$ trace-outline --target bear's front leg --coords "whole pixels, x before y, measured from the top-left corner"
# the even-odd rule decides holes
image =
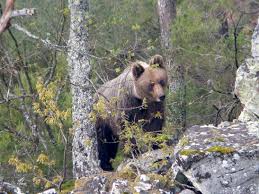
[[[111,159],[113,159],[117,156],[116,155],[118,148],[118,138],[115,138],[117,137],[113,135],[112,130],[107,126],[106,126],[99,128],[97,131],[98,145],[98,149],[100,164],[101,168],[106,171],[112,171],[113,169],[111,162]]]

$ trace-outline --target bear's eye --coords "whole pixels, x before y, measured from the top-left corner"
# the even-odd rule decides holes
[[[153,91],[153,88],[155,84],[156,83],[153,82],[149,83],[148,88],[149,91]]]
[[[159,83],[163,88],[165,85],[165,81],[164,80],[160,80]]]

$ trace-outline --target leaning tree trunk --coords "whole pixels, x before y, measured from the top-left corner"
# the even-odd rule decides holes
[[[89,61],[89,43],[87,26],[89,10],[89,0],[69,0],[69,6],[71,14],[71,21],[70,28],[68,61],[70,68],[70,79],[72,94],[72,114],[74,134],[73,145],[73,173],[75,178],[78,178],[99,172],[99,167],[97,153],[97,146],[96,135],[93,124],[90,121],[88,116],[91,110],[91,106],[93,102],[93,96],[89,79],[90,71],[91,67]]]
[[[166,59],[167,65],[169,69],[170,73],[170,92],[176,94],[177,105],[174,104],[174,107],[170,107],[171,111],[177,118],[173,122],[176,126],[181,128],[185,128],[186,124],[186,115],[185,94],[186,96],[185,87],[184,72],[184,68],[183,64],[177,64],[173,62],[173,55],[172,51],[173,49],[173,45],[171,39],[172,35],[171,30],[171,26],[173,22],[176,17],[176,0],[158,0],[157,5],[158,12],[160,24],[161,38],[161,43]],[[177,132],[180,133],[180,131]]]

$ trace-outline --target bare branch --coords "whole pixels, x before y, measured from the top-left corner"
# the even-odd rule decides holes
[[[1,100],[0,99],[0,104],[3,104],[11,101],[14,100],[27,98],[31,98],[34,96],[30,95],[23,95],[21,96],[17,96],[11,97],[7,96],[5,99]]]
[[[37,40],[44,44],[44,46],[48,47],[50,49],[59,50],[57,51],[62,51],[68,48],[66,47],[68,46],[62,46],[51,43],[50,40],[46,39],[43,39],[33,34],[26,29],[17,24],[14,24],[13,27],[17,30],[24,33],[26,35],[30,38],[36,40]]]
[[[13,10],[11,14],[11,18],[15,17],[26,16],[32,16],[36,14],[36,9],[34,8],[24,8],[20,10]]]

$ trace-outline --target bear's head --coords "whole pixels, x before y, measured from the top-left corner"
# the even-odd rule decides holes
[[[132,64],[131,69],[134,81],[134,96],[140,99],[144,99],[144,98],[149,102],[163,102],[165,98],[165,92],[168,85],[168,78],[167,73],[164,62],[162,56],[158,55],[154,55],[150,60],[148,65],[147,63],[141,61],[137,61]]]

